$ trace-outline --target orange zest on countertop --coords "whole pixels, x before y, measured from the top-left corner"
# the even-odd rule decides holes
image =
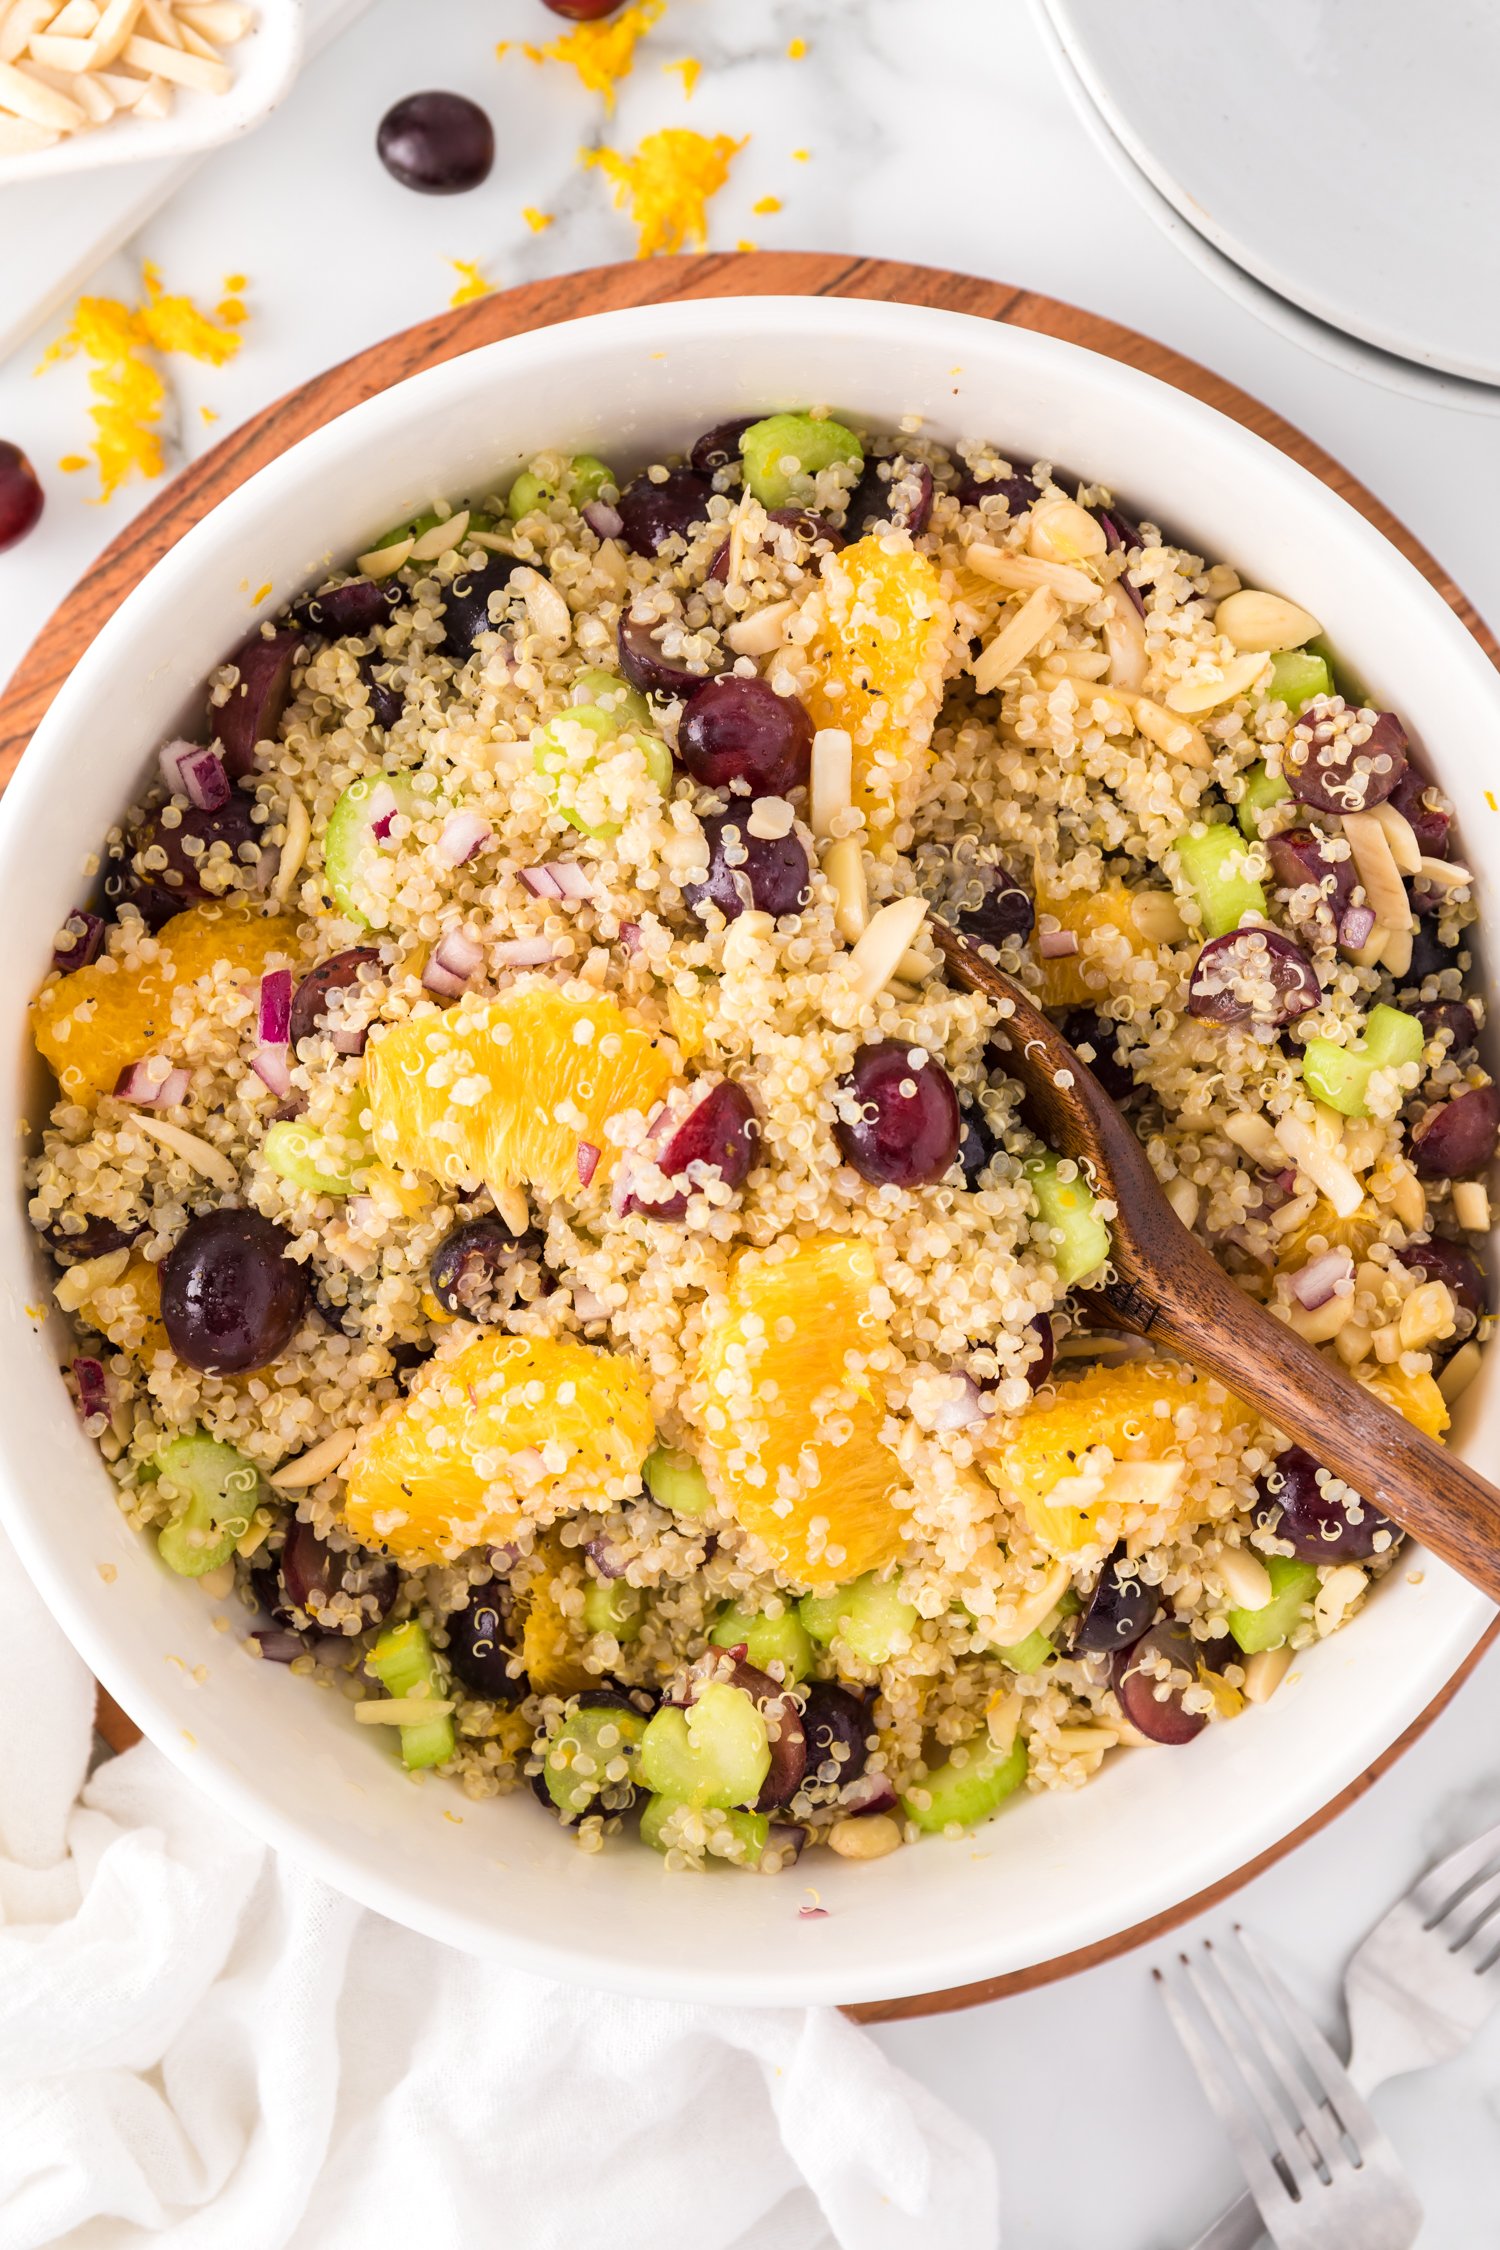
[[[164,466],[160,430],[168,390],[156,356],[177,353],[205,364],[220,366],[236,354],[241,340],[234,326],[247,315],[236,299],[234,315],[216,320],[183,295],[164,292],[157,269],[148,263],[142,270],[144,301],[134,307],[114,298],[80,297],[68,327],[48,348],[37,372],[81,354],[88,363],[89,417],[95,430],[89,449],[100,473],[100,501],[106,501],[132,474],[159,477]],[[81,463],[78,455],[68,455],[67,464]]]
[[[522,215],[529,229],[538,234],[544,231],[554,223],[555,214],[528,205],[523,207]]]
[[[800,37],[795,37],[789,43],[786,51],[788,59],[795,61],[805,59],[808,51],[806,40]]]
[[[783,207],[782,198],[769,194],[758,199],[751,207],[754,215],[770,215],[780,212]]]
[[[736,140],[724,134],[709,137],[685,128],[666,128],[646,136],[630,157],[606,147],[582,152],[582,163],[602,169],[615,188],[618,208],[627,209],[639,232],[637,257],[678,252],[686,246],[705,247],[707,240],[706,203],[725,185],[733,158],[747,145],[748,137]]]
[[[584,23],[543,47],[522,41],[520,50],[534,63],[554,61],[571,65],[587,91],[602,94],[607,111],[614,108],[616,84],[633,71],[635,48],[664,12],[666,0],[634,0],[634,4],[608,20]],[[516,42],[502,42],[495,51],[501,58]]]
[[[663,65],[664,72],[681,76],[684,99],[690,99],[702,72],[701,62],[696,57],[683,57]]]
[[[449,259],[448,263],[460,277],[460,284],[450,297],[450,307],[456,309],[463,305],[483,298],[492,293],[492,286],[484,276],[477,262],[463,259]]]

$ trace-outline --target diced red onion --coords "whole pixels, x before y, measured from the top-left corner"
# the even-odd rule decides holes
[[[1350,951],[1357,951],[1368,942],[1374,931],[1376,920],[1375,912],[1365,904],[1346,907],[1339,921],[1339,943]]]
[[[815,1919],[828,1918],[830,1910],[820,1905],[801,1904],[797,1910],[797,1918],[810,1920]]]
[[[593,1562],[600,1577],[606,1580],[616,1580],[624,1575],[625,1565],[617,1559],[615,1552],[606,1538],[600,1535],[586,1543],[585,1551]]]
[[[463,930],[454,930],[444,935],[434,950],[434,956],[450,974],[466,978],[471,977],[483,964],[484,952],[482,945]]]
[[[85,1423],[108,1414],[108,1387],[104,1368],[97,1359],[80,1357],[72,1361],[72,1371],[77,1388],[77,1403],[81,1418]]]
[[[399,804],[394,792],[387,783],[381,782],[372,792],[369,802],[370,830],[377,842],[386,841],[395,818],[400,809]]]
[[[1062,958],[1076,954],[1079,949],[1079,940],[1076,932],[1064,930],[1040,932],[1038,936],[1038,952],[1040,957],[1046,959]]]
[[[53,965],[60,970],[69,971],[89,965],[98,958],[102,949],[106,925],[102,917],[87,910],[78,909],[68,914],[62,929],[74,937],[75,943],[70,947],[59,944],[52,955]]]
[[[182,759],[180,768],[184,790],[195,809],[210,811],[218,809],[228,802],[231,793],[229,780],[219,755],[206,747],[193,757]]]
[[[122,1069],[114,1089],[114,1098],[134,1106],[171,1107],[178,1105],[186,1096],[190,1083],[190,1073],[181,1067],[172,1067],[160,1075],[152,1070],[150,1058]]]
[[[928,1395],[922,1396],[920,1407],[913,1405],[913,1419],[928,1433],[948,1432],[972,1426],[985,1418],[983,1395],[978,1384],[964,1372],[931,1369],[925,1377]],[[943,1385],[942,1395],[931,1396],[933,1386]]]
[[[330,1029],[326,1034],[329,1043],[338,1053],[349,1056],[358,1056],[363,1053],[367,1036],[366,1031],[349,1029]]]
[[[199,753],[205,746],[175,737],[163,745],[159,753],[159,761],[162,777],[169,790],[179,793],[185,793],[182,771],[183,762]]]
[[[780,1854],[782,1867],[796,1863],[807,1841],[807,1831],[796,1823],[771,1823],[768,1833],[768,1845]],[[823,1908],[812,1910],[819,1915],[827,1912]]]
[[[641,949],[641,935],[640,924],[631,921],[621,923],[619,935],[622,947],[632,955]]]
[[[293,982],[291,969],[280,969],[264,973],[260,983],[258,1038],[263,1045],[285,1045],[289,1037]]]
[[[601,1152],[597,1146],[581,1141],[577,1148],[577,1170],[580,1183],[584,1188],[590,1184],[599,1164]]]
[[[865,1772],[856,1777],[840,1794],[840,1810],[858,1816],[888,1811],[897,1803],[897,1794],[888,1775],[882,1772]]]
[[[290,1066],[285,1042],[278,1044],[261,1044],[251,1058],[251,1068],[278,1100],[285,1099],[291,1092]]]
[[[552,899],[583,900],[592,897],[592,886],[586,870],[569,861],[556,861],[519,870],[519,879],[535,897]]]
[[[434,953],[427,961],[421,980],[424,989],[440,997],[454,999],[462,996],[468,988],[467,979],[448,971]]]
[[[497,965],[516,968],[545,965],[558,957],[559,950],[550,939],[542,937],[506,941],[495,947],[492,956]]]
[[[571,1292],[574,1311],[581,1323],[588,1324],[608,1318],[610,1309],[596,1294],[575,1284]]]
[[[472,811],[457,811],[448,818],[440,835],[437,847],[440,856],[451,865],[462,866],[476,854],[491,837],[493,831],[480,815]]]
[[[259,1645],[263,1659],[271,1662],[289,1664],[298,1656],[304,1653],[305,1644],[302,1637],[294,1632],[277,1627],[256,1630],[250,1636]]]
[[[600,539],[619,538],[625,529],[623,518],[614,507],[600,501],[590,501],[580,510],[583,519]]]
[[[1333,1297],[1340,1283],[1353,1278],[1353,1260],[1347,1249],[1329,1251],[1315,1258],[1289,1277],[1289,1285],[1303,1308],[1310,1311],[1320,1308]]]

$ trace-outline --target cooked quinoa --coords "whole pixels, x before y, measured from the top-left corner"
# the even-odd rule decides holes
[[[815,1844],[861,1859],[987,1818],[1013,1790],[1077,1787],[1114,1752],[1187,1740],[1274,1693],[1301,1649],[1349,1620],[1401,1536],[1238,1397],[1100,1323],[1111,1207],[1027,1129],[1006,1064],[1005,1006],[946,984],[929,926],[947,918],[1050,1012],[1131,1119],[1175,1208],[1247,1291],[1435,1436],[1487,1327],[1481,1236],[1500,1101],[1475,1059],[1483,1003],[1465,988],[1473,888],[1402,722],[1368,706],[1304,610],[1128,519],[1105,488],[971,444],[854,430],[819,410],[727,426],[626,481],[592,457],[538,456],[501,495],[438,502],[262,630],[211,678],[202,742],[167,744],[154,783],[108,838],[103,895],[69,919],[33,1022],[61,1090],[30,1168],[31,1212],[81,1340],[69,1380],[131,1519],[230,1619],[244,1649],[351,1701],[382,1749],[483,1799],[527,1784],[588,1850],[631,1824],[678,1869],[715,1857],[770,1871]]]

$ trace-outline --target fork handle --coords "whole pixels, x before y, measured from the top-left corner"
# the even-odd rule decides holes
[[[1197,1368],[1219,1379],[1384,1513],[1500,1604],[1500,1490],[1335,1366],[1204,1257],[1174,1276],[1174,1299],[1152,1302],[1138,1286],[1126,1285],[1119,1311],[1142,1333],[1169,1345]]]

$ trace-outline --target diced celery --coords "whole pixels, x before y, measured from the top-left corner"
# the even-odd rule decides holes
[[[642,1472],[644,1482],[652,1498],[661,1506],[678,1515],[692,1517],[705,1513],[712,1504],[712,1495],[703,1471],[691,1455],[679,1450],[658,1446],[646,1457]]]
[[[1004,1663],[1019,1674],[1029,1674],[1040,1670],[1056,1653],[1053,1642],[1037,1629],[1020,1643],[1007,1646],[997,1646],[995,1652]]]
[[[1237,823],[1243,835],[1251,841],[1259,841],[1261,814],[1291,795],[1289,785],[1281,775],[1270,773],[1263,763],[1254,767],[1247,776],[1245,791],[1236,811]]]
[[[907,1648],[918,1620],[918,1612],[901,1594],[899,1577],[885,1580],[872,1571],[827,1594],[803,1596],[797,1610],[806,1631],[814,1641],[826,1646],[836,1635],[851,1653],[872,1666],[883,1664]]]
[[[836,421],[791,412],[772,415],[746,428],[740,444],[746,486],[766,508],[784,507],[809,496],[811,478],[822,469],[840,461],[862,463],[864,448],[853,431]]]
[[[533,742],[533,770],[548,779],[554,808],[564,820],[584,834],[610,839],[619,834],[619,823],[589,824],[569,801],[573,782],[590,771],[596,759],[579,741],[580,733],[591,735],[601,744],[620,733],[619,721],[614,714],[590,705],[574,706],[542,728]]]
[[[1319,1583],[1316,1565],[1285,1556],[1262,1556],[1273,1588],[1271,1601],[1258,1610],[1234,1608],[1226,1614],[1229,1630],[1242,1652],[1247,1655],[1282,1646],[1316,1594]]]
[[[641,1590],[622,1579],[609,1580],[591,1579],[584,1590],[583,1621],[588,1633],[609,1632],[623,1646],[638,1638],[642,1629],[644,1600]]]
[[[1364,1046],[1378,1068],[1397,1067],[1420,1060],[1427,1034],[1419,1018],[1407,1012],[1380,1002],[1371,1011],[1366,1024]]]
[[[579,509],[598,498],[605,487],[616,487],[615,473],[603,462],[590,454],[572,457],[562,484],[562,491],[573,506]],[[512,485],[506,504],[508,516],[515,521],[555,500],[559,493],[558,485],[528,468],[519,474]]]
[[[598,499],[605,488],[618,489],[618,481],[611,467],[594,455],[582,454],[571,458],[567,483],[568,496],[579,510]]]
[[[592,1706],[585,1697],[568,1709],[548,1743],[542,1766],[542,1781],[551,1799],[566,1819],[576,1819],[589,1810],[604,1784],[604,1768],[620,1757],[635,1771],[647,1721],[641,1713],[612,1705]]]
[[[235,1449],[198,1433],[172,1440],[158,1451],[152,1463],[160,1489],[177,1494],[180,1504],[175,1515],[157,1534],[157,1548],[167,1566],[181,1576],[198,1577],[227,1563],[247,1531],[262,1494],[261,1477],[256,1465]]]
[[[1328,662],[1323,656],[1304,648],[1279,652],[1273,657],[1268,697],[1285,703],[1294,719],[1313,699],[1333,694],[1333,677]]]
[[[744,1810],[729,1809],[717,1811],[706,1825],[710,1828],[709,1857],[758,1869],[769,1846],[770,1821],[766,1815]],[[680,1801],[669,1797],[651,1795],[641,1815],[640,1830],[641,1841],[662,1853],[671,1847],[662,1832],[669,1818],[683,1808]],[[712,1846],[721,1839],[733,1844],[732,1854]]]
[[[574,677],[571,692],[581,703],[600,708],[611,714],[621,728],[650,730],[653,726],[652,712],[645,696],[619,676],[600,667],[587,667]]]
[[[664,741],[655,734],[638,734],[634,737],[640,749],[649,776],[664,797],[671,794],[675,777],[675,771],[671,753]]]
[[[1110,1256],[1111,1240],[1108,1227],[1098,1215],[1097,1200],[1081,1174],[1068,1181],[1058,1176],[1061,1159],[1050,1153],[1029,1160],[1023,1168],[1035,1200],[1040,1222],[1063,1237],[1051,1247],[1059,1279],[1066,1288],[1095,1270]]]
[[[710,1643],[726,1649],[744,1644],[748,1663],[765,1672],[778,1665],[780,1679],[789,1683],[805,1679],[811,1667],[813,1650],[810,1634],[795,1608],[787,1606],[778,1617],[747,1610],[738,1605],[730,1605],[720,1612],[709,1632]]]
[[[371,1148],[352,1120],[344,1133],[332,1137],[298,1120],[279,1120],[269,1127],[260,1146],[265,1161],[276,1174],[309,1193],[340,1197],[351,1195],[374,1159]]]
[[[423,1692],[435,1698],[444,1695],[444,1681],[426,1629],[417,1618],[386,1629],[377,1640],[366,1662],[392,1697],[401,1701]],[[437,1765],[452,1756],[457,1743],[451,1716],[444,1714],[398,1729],[403,1763],[410,1771]]]
[[[1376,1069],[1398,1067],[1420,1059],[1426,1035],[1419,1018],[1380,1002],[1371,1010],[1360,1047],[1347,1048],[1321,1037],[1308,1040],[1302,1054],[1303,1081],[1313,1096],[1346,1116],[1357,1117],[1365,1115],[1370,1077]]]
[[[1019,1738],[1008,1751],[1001,1752],[982,1737],[967,1744],[901,1799],[906,1818],[923,1831],[937,1834],[953,1823],[968,1829],[992,1816],[1025,1779],[1028,1768],[1026,1744]]]
[[[641,1779],[649,1791],[700,1807],[727,1809],[754,1804],[770,1768],[770,1748],[766,1722],[752,1698],[742,1690],[720,1682],[710,1682],[686,1709],[667,1704],[656,1712],[645,1729],[641,1751]]]
[[[377,792],[383,790],[395,799],[395,812],[410,816],[414,802],[413,786],[408,775],[381,773],[361,778],[344,791],[332,809],[324,836],[324,867],[330,891],[348,918],[363,927],[368,926],[360,871],[368,855],[390,848],[384,838],[375,835],[375,823],[379,816]]]
[[[1175,848],[1183,871],[1197,896],[1206,935],[1215,936],[1237,929],[1247,914],[1267,917],[1267,900],[1263,886],[1250,870],[1248,843],[1235,827],[1221,824],[1185,832],[1175,838]]]

